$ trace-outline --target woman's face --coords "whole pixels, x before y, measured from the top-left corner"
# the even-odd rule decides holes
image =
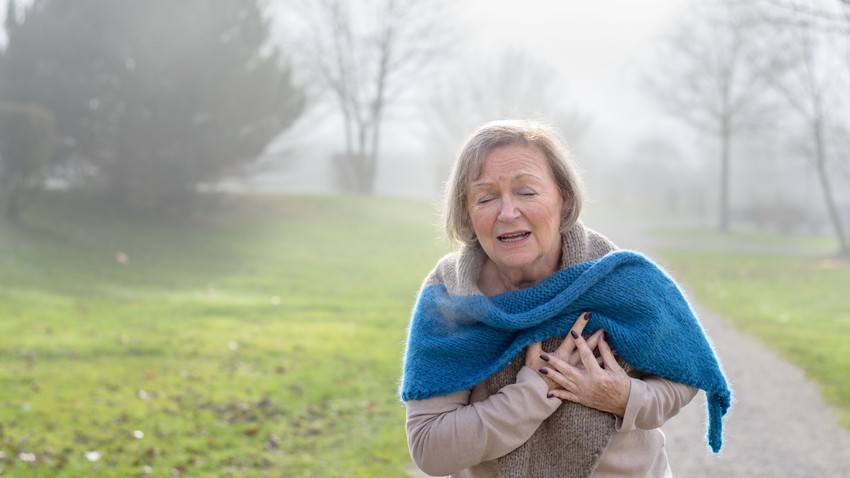
[[[469,183],[467,206],[473,228],[479,242],[490,259],[502,270],[545,270],[545,274],[551,273],[550,267],[558,265],[561,249],[560,222],[566,205],[542,152],[536,147],[514,144],[492,149],[485,157],[480,175]]]

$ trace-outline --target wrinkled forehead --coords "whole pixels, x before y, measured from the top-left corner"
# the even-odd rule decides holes
[[[545,161],[545,153],[537,144],[523,138],[511,138],[493,144],[486,148],[480,148],[471,159],[468,168],[468,176],[466,179],[467,186],[481,176],[485,163],[486,159],[490,153],[496,150],[512,146],[523,146],[535,149],[543,155]],[[549,167],[547,159],[546,164]]]

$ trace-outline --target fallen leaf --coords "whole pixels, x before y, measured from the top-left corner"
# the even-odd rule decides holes
[[[32,453],[21,452],[20,454],[19,452],[18,458],[22,461],[30,463],[34,463],[36,460],[36,455]]]

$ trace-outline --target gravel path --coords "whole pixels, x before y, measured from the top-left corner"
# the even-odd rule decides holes
[[[732,408],[724,423],[724,446],[719,454],[710,453],[705,440],[705,401],[702,393],[676,417],[663,426],[667,439],[668,454],[674,475],[681,477],[850,477],[850,430],[840,427],[837,413],[823,401],[815,385],[806,378],[802,372],[756,340],[737,331],[723,321],[721,317],[698,304],[690,296],[702,323],[714,345],[733,388],[734,400]],[[673,244],[670,240],[655,241],[644,234],[648,224],[620,221],[608,224],[600,222],[594,224],[621,247],[633,249],[652,255],[653,247],[687,247],[686,243]],[[762,251],[771,253],[810,255],[817,251],[780,249]]]
[[[702,393],[676,417],[664,426],[670,463],[675,476],[691,478],[712,477],[850,477],[850,430],[841,427],[836,413],[821,398],[816,386],[807,379],[801,371],[755,340],[736,331],[715,314],[692,301],[707,332],[714,345],[734,390],[733,407],[724,424],[724,445],[720,454],[712,454],[706,445],[705,402]],[[594,228],[603,232],[621,247],[637,250],[652,256],[652,247],[659,245],[645,235],[647,224],[619,221],[614,223],[588,222]],[[411,465],[409,477],[425,477]],[[779,253],[807,253],[807,251],[775,251]],[[667,239],[663,245],[667,247],[672,244]]]
[[[802,372],[753,339],[738,332],[728,326],[715,314],[698,307],[700,318],[715,346],[734,391],[733,407],[724,424],[724,446],[719,455],[712,454],[705,444],[704,430],[705,404],[703,393],[664,427],[671,466],[676,476],[689,477],[850,477],[850,431],[840,427],[836,413],[824,403],[815,385],[808,381]]]

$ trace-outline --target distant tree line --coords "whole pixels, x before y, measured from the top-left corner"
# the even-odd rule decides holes
[[[769,0],[763,1],[745,0],[694,2],[690,15],[680,20],[663,45],[660,63],[645,75],[648,90],[665,111],[717,140],[719,171],[718,231],[729,231],[731,164],[746,157],[735,158],[733,144],[745,134],[760,134],[763,142],[774,142],[786,151],[796,151],[805,158],[815,174],[828,220],[839,243],[840,255],[850,258],[850,204],[840,203],[836,193],[837,184],[850,180],[850,154],[846,151],[850,136],[850,2],[843,0]],[[798,205],[785,211],[788,216],[801,209]]]
[[[9,41],[0,53],[0,178],[0,214],[14,218],[26,193],[38,187],[46,173],[58,174],[100,193],[118,205],[145,210],[174,211],[191,207],[198,184],[219,180],[255,160],[273,138],[291,125],[304,109],[304,94],[294,83],[289,62],[269,39],[269,22],[258,2],[235,0],[142,0],[34,0],[26,9],[9,0],[4,27]]]

